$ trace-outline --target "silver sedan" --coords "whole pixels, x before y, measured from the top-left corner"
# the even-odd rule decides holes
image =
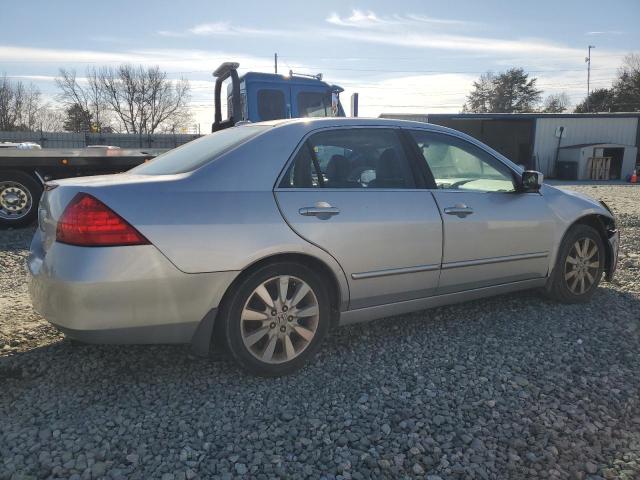
[[[619,236],[612,213],[604,203],[543,184],[541,173],[523,170],[489,147],[457,131],[422,123],[374,119],[305,119],[267,122],[230,128],[188,143],[124,174],[63,180],[48,184],[39,207],[39,226],[32,243],[28,264],[32,303],[44,317],[71,338],[94,343],[191,343],[196,352],[207,355],[213,340],[220,340],[243,368],[260,375],[288,374],[303,365],[318,349],[328,330],[337,326],[534,287],[563,302],[588,302],[603,275],[610,280],[616,267]]]

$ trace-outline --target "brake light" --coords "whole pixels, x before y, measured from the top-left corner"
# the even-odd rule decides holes
[[[57,225],[56,240],[62,243],[80,246],[112,246],[141,245],[150,243],[146,238],[125,220],[99,200],[87,193],[78,193],[65,209]]]

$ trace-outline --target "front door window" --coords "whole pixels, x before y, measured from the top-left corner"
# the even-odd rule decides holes
[[[513,192],[515,188],[513,175],[508,168],[479,148],[472,144],[450,136],[424,131],[412,131],[411,134],[416,142],[421,153],[432,173],[437,187],[441,189],[492,192]]]

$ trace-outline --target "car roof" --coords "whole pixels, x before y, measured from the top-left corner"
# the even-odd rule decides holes
[[[328,117],[308,118],[304,118],[280,119],[254,123],[251,125],[265,125],[277,127],[296,126],[304,125],[309,126],[309,130],[320,128],[348,126],[379,126],[427,129],[435,131],[450,132],[454,130],[437,125],[423,122],[404,120],[377,118],[355,117]]]

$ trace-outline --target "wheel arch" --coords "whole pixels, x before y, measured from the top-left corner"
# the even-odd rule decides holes
[[[607,279],[611,278],[609,274],[614,255],[609,240],[611,233],[615,231],[615,220],[607,215],[595,213],[589,213],[578,218],[568,225],[564,232],[558,245],[559,250],[562,242],[573,226],[580,225],[585,225],[590,227],[597,231],[602,241],[605,248],[605,272],[607,272]],[[558,255],[558,252],[555,252],[554,265]]]
[[[0,168],[0,174],[7,175],[18,173],[22,174],[27,175],[37,182],[40,186],[44,186],[44,180],[42,176],[35,169],[31,169],[19,167],[12,167],[10,168]]]
[[[276,263],[289,262],[299,263],[308,267],[315,271],[319,272],[328,282],[330,298],[333,309],[339,312],[343,297],[338,279],[333,270],[322,260],[312,255],[298,252],[290,252],[270,255],[257,260],[246,266],[227,289],[222,299],[221,303],[232,289],[249,274],[258,269],[264,266]]]
[[[285,262],[292,262],[304,265],[319,273],[327,282],[331,304],[331,321],[330,328],[337,326],[339,322],[341,306],[345,300],[338,278],[335,273],[327,263],[313,255],[297,252],[288,252],[270,255],[256,260],[245,267],[228,286],[219,303],[218,307],[207,313],[200,323],[191,341],[192,350],[196,355],[204,356],[209,353],[212,342],[216,344],[222,337],[221,327],[222,323],[219,319],[224,306],[235,289],[246,277],[255,271],[267,265]]]

